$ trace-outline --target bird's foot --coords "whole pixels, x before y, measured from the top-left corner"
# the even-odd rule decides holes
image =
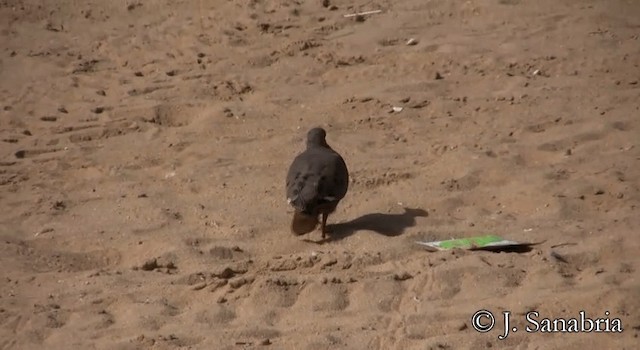
[[[324,230],[322,230],[322,239],[324,239],[328,236],[326,235],[331,235],[333,232],[334,231],[329,229],[325,226]]]

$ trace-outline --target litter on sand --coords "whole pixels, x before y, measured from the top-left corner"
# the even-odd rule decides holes
[[[476,250],[503,250],[525,248],[542,243],[543,242],[533,243],[526,243],[508,240],[495,235],[483,235],[485,236],[480,236],[440,241],[433,241],[429,242],[423,241],[417,241],[416,243],[426,247],[429,251],[438,251],[455,249]]]
[[[361,16],[365,15],[376,14],[382,12],[382,10],[371,10],[373,11],[368,11],[356,13],[342,15],[346,18],[351,17]]]
[[[410,38],[406,43],[406,45],[410,46],[417,45],[418,41],[418,40],[414,38]]]

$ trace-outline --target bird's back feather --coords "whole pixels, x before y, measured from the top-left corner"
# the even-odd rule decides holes
[[[287,197],[290,203],[297,211],[311,215],[317,215],[317,208],[328,203],[337,203],[346,195],[348,187],[348,171],[344,160],[338,153],[327,147],[314,147],[306,150],[295,158],[289,169],[286,184]]]

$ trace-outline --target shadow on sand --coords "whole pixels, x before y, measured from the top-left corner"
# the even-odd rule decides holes
[[[352,235],[358,231],[367,230],[390,237],[399,236],[408,228],[416,225],[416,217],[428,217],[428,211],[421,209],[404,208],[405,212],[400,214],[388,214],[376,213],[364,215],[351,221],[342,223],[327,225],[327,228],[330,232],[329,237],[324,241],[333,241],[342,239]]]

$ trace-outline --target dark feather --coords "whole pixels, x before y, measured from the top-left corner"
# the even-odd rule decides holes
[[[297,235],[301,235],[306,234],[313,231],[317,226],[319,221],[317,216],[311,216],[295,211],[293,217],[291,227],[292,232]]]
[[[297,212],[307,217],[313,217],[315,221],[312,231],[317,223],[319,214],[333,212],[340,201],[347,194],[349,179],[349,174],[343,158],[326,143],[324,129],[314,128],[309,131],[307,138],[307,147],[305,151],[296,156],[289,169],[286,181],[286,192],[289,203]],[[307,222],[298,217],[294,216],[294,222]],[[292,226],[309,228],[311,224],[306,225],[298,224]]]

